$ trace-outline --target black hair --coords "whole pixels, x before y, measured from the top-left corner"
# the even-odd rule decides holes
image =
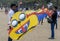
[[[56,9],[58,9],[58,7],[56,6],[53,7]]]
[[[16,6],[16,4],[10,4],[12,5],[9,7],[13,8],[11,7]]]
[[[28,10],[28,8],[25,9]]]

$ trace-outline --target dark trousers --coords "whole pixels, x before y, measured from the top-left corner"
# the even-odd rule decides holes
[[[41,26],[43,23],[43,18],[41,21]]]
[[[54,29],[55,23],[51,23],[51,36],[53,39],[55,34],[54,33]]]
[[[13,40],[9,37],[8,36],[8,41],[12,41]]]
[[[58,28],[57,24],[58,25],[57,23],[57,19],[56,22],[56,29]]]

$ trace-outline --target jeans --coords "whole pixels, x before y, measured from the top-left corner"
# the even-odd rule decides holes
[[[55,34],[54,33],[54,29],[55,23],[51,23],[51,36],[53,39]]]

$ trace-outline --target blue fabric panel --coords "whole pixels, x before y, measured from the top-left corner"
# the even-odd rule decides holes
[[[47,17],[47,14],[39,14],[37,15],[39,22],[46,17]]]

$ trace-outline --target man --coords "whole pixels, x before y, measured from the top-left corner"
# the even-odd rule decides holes
[[[16,4],[11,4],[10,8],[11,8],[9,12],[8,13],[9,21],[8,26],[9,24],[9,29],[7,30],[11,30],[12,29],[10,25],[10,22],[12,17],[16,10]],[[13,40],[9,37],[8,36],[8,41],[12,41]],[[8,31],[8,33],[9,33],[9,32]]]
[[[57,8],[58,7],[54,6],[53,11],[54,12],[51,17],[52,20],[51,25],[51,37],[48,39],[54,39],[55,38],[54,27],[57,21],[56,22],[57,18]]]
[[[16,8],[16,4],[11,4],[10,8],[11,6],[11,8],[9,12],[8,13],[9,21],[12,17],[12,16],[15,12]]]

